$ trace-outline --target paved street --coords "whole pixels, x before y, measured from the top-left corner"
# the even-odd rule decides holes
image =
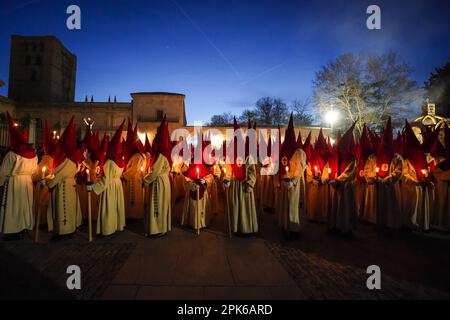
[[[328,233],[323,225],[309,223],[299,240],[285,241],[275,223],[275,217],[269,213],[263,213],[260,220],[261,230],[257,236],[247,238],[234,236],[230,240],[224,233],[223,214],[214,217],[210,228],[196,236],[191,230],[179,227],[179,202],[174,213],[174,228],[166,237],[154,239],[142,237],[140,223],[130,223],[124,232],[88,243],[84,228],[72,239],[57,243],[48,242],[49,235],[44,232],[41,243],[33,244],[31,237],[21,242],[0,242],[0,264],[2,268],[0,280],[4,284],[0,290],[1,298],[154,299],[355,299],[450,298],[450,282],[447,273],[450,266],[450,236],[440,234],[415,234],[379,235],[372,226],[361,225],[352,240]],[[382,272],[382,291],[369,291],[366,287],[366,267],[371,264],[379,265]],[[78,264],[82,271],[82,290],[70,291],[66,289],[66,267],[71,264]]]

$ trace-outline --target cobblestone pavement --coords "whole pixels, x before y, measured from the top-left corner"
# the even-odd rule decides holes
[[[85,299],[418,299],[437,299],[450,297],[450,283],[448,273],[450,269],[450,239],[448,235],[431,233],[427,234],[403,233],[391,235],[381,234],[371,226],[361,225],[351,239],[329,234],[323,225],[312,223],[307,224],[299,239],[287,241],[276,225],[274,215],[266,212],[260,214],[260,232],[254,237],[226,237],[224,214],[213,215],[210,227],[197,236],[191,229],[179,227],[181,202],[177,202],[173,212],[173,229],[166,237],[153,239],[142,237],[141,222],[128,223],[126,230],[111,237],[97,238],[91,243],[87,242],[86,229],[82,228],[73,239],[57,243],[49,242],[49,233],[43,232],[40,244],[34,244],[30,235],[24,241],[7,243],[0,241],[0,298]],[[82,290],[76,292],[65,289],[67,275],[65,271],[69,264],[78,264],[82,270]],[[379,265],[382,271],[380,291],[369,291],[366,287],[366,267],[372,264]]]
[[[133,243],[88,243],[79,236],[64,243],[53,243],[49,242],[36,244],[28,241],[24,243],[0,243],[2,272],[1,273],[1,283],[9,285],[2,285],[0,291],[0,297],[8,299],[92,299],[99,298],[122,266],[135,246]],[[78,265],[82,271],[82,290],[68,290],[66,284],[67,277],[66,270],[69,265]]]
[[[310,254],[306,253],[301,250],[280,245],[272,242],[266,242],[269,248],[294,279],[303,295],[308,299],[450,299],[450,294],[402,280],[398,280],[386,275],[382,275],[381,280],[381,284],[382,290],[368,290],[366,284],[367,275],[366,270],[349,265],[345,265],[321,258],[314,254]]]

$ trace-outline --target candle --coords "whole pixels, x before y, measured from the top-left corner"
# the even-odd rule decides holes
[[[226,168],[223,169],[224,174],[226,174]]]
[[[98,174],[99,176],[100,172],[100,168],[98,165],[96,168],[96,174]]]
[[[87,182],[90,182],[90,170],[88,169],[86,169],[87,178]]]
[[[197,174],[197,179],[199,179],[199,169],[197,166],[196,170]]]
[[[426,177],[427,177],[428,173],[429,172],[425,169],[422,169],[421,171],[423,176]]]
[[[142,164],[140,168],[141,176],[145,175],[144,174],[144,167]]]
[[[331,174],[331,168],[328,168],[328,173]]]
[[[42,171],[42,179],[46,178],[45,177],[45,173],[47,168],[45,167],[47,166],[43,166]]]
[[[55,140],[56,136],[56,131],[53,131],[53,137]]]
[[[318,170],[318,167],[316,166],[314,166],[315,173],[317,174]]]
[[[376,172],[378,176],[379,171],[379,167],[376,167]]]
[[[286,173],[290,172],[289,171],[289,167],[287,165],[285,168]]]

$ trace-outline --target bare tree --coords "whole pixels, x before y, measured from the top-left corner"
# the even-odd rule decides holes
[[[317,72],[313,81],[315,106],[317,111],[322,114],[333,108],[339,111],[344,119],[342,126],[347,126],[358,119],[357,130],[361,131],[363,123],[382,128],[387,118],[391,116],[394,124],[400,125],[405,117],[410,118],[415,103],[421,94],[420,90],[415,81],[411,79],[412,69],[409,64],[402,62],[396,53],[391,52],[381,56],[360,54],[345,54],[324,66]]]
[[[242,123],[247,123],[248,119],[249,120],[253,121],[256,120],[256,114],[255,110],[245,109],[241,114],[238,119],[239,122]]]
[[[313,120],[313,116],[308,112],[308,108],[309,108],[311,104],[311,100],[308,98],[302,101],[298,100],[294,100],[291,104],[289,109],[293,112],[294,122],[295,125],[298,126],[304,125],[305,126],[309,126],[312,124]]]
[[[211,117],[211,121],[209,123],[210,126],[223,125],[229,125],[233,123],[233,116],[230,112],[226,112],[221,115],[214,115]]]

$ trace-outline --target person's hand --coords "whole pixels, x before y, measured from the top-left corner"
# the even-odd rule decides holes
[[[320,183],[320,181],[316,179],[313,179],[312,182],[313,185],[319,185]]]
[[[329,183],[333,188],[337,188],[339,185],[338,181],[334,180],[330,180],[332,181],[329,181]]]
[[[196,191],[198,187],[199,186],[195,183],[190,183],[189,187],[191,191]]]
[[[250,185],[246,184],[244,186],[244,192],[246,193],[250,193],[253,189]]]
[[[223,185],[225,188],[229,188],[231,184],[232,183],[228,180],[223,180]]]
[[[294,185],[292,181],[290,180],[285,180],[284,183],[286,187],[286,188],[291,189],[292,189]]]
[[[46,180],[45,179],[41,179],[39,182],[40,185],[44,187],[46,186]]]
[[[87,184],[89,185],[86,185],[86,189],[89,193],[90,192],[94,189],[93,188],[91,184]]]

